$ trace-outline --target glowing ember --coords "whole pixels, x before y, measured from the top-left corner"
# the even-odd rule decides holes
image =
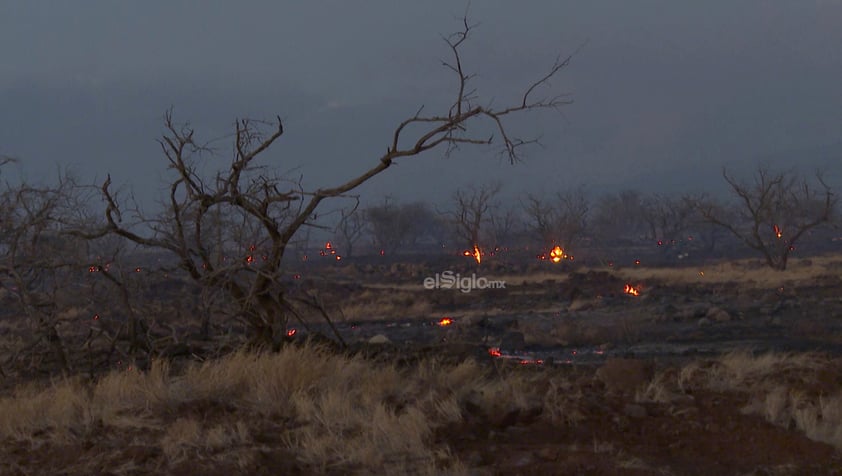
[[[778,239],[782,238],[782,231],[779,226],[775,224],[774,226],[773,224],[773,231],[774,233]]]
[[[658,240],[657,243],[658,246],[662,246],[663,245],[663,241],[662,240]]]
[[[339,255],[336,255],[335,257],[336,261],[339,261],[343,258]]]
[[[286,331],[288,332],[286,333],[288,337],[293,337],[297,332],[298,331],[294,328],[292,328]]]
[[[500,357],[503,355],[502,354],[499,348],[495,347],[491,347],[493,348],[489,348],[488,353],[493,357]]]
[[[96,321],[97,319],[98,321],[100,317],[99,314],[94,314],[92,319]]]
[[[634,262],[635,265],[640,265],[641,261],[638,259],[637,258]]]
[[[560,246],[556,245],[549,253],[550,259],[553,263],[557,263],[566,258],[568,258],[564,251]]]
[[[140,267],[136,267],[135,270],[136,273],[140,273],[142,270],[142,268]]]
[[[301,275],[299,274],[294,274],[293,277],[293,279],[297,280],[301,279]]]
[[[627,294],[635,296],[639,296],[640,295],[640,291],[639,289],[634,287],[629,284],[625,284],[624,289],[624,293]]]
[[[384,256],[385,254],[385,250],[381,249],[379,253],[381,255],[379,256]]]
[[[443,317],[438,323],[438,325],[442,327],[451,325],[453,322],[453,320],[452,319],[448,317]]]
[[[325,249],[328,250],[332,249],[332,245],[330,241],[327,241],[325,245]]]
[[[699,275],[703,277],[704,277],[705,274],[704,271],[699,271]]]

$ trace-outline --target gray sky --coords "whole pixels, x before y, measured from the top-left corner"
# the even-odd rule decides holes
[[[214,138],[229,132],[235,117],[284,118],[287,132],[265,160],[280,170],[303,174],[308,185],[331,185],[373,164],[386,147],[394,126],[424,104],[431,109],[452,97],[454,80],[439,64],[448,52],[440,36],[456,30],[465,4],[451,1],[284,2],[162,1],[127,2],[81,1],[67,2],[2,2],[0,15],[0,153],[21,158],[21,170],[29,179],[55,175],[56,165],[69,166],[88,181],[111,173],[116,183],[131,184],[141,198],[153,197],[166,167],[157,145],[163,111],[173,105],[176,119],[190,121],[201,137]],[[842,0],[761,1],[717,0],[698,2],[612,0],[596,2],[546,0],[523,2],[475,0],[471,6],[471,20],[481,23],[463,54],[468,69],[477,73],[478,93],[500,105],[545,71],[556,57],[584,47],[552,84],[554,92],[570,93],[575,102],[559,114],[539,114],[511,124],[515,132],[542,134],[545,147],[530,149],[523,164],[511,166],[486,149],[465,150],[446,160],[434,153],[399,164],[360,190],[373,201],[387,193],[412,199],[430,195],[439,203],[459,185],[502,179],[510,193],[546,191],[582,184],[601,190],[632,187],[658,191],[719,190],[721,165],[744,171],[759,159],[785,165],[824,166],[838,184],[842,171]]]

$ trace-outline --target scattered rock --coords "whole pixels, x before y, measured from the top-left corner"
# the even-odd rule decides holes
[[[707,313],[707,307],[702,305],[692,305],[677,310],[677,311],[674,315],[674,320],[679,321],[688,321],[705,317]]]
[[[537,453],[537,455],[540,459],[548,461],[554,461],[558,460],[560,451],[555,447],[551,447],[547,446],[540,449]]]
[[[389,338],[382,334],[378,334],[370,338],[368,341],[369,344],[389,344],[392,342]]]
[[[570,312],[589,310],[594,308],[600,302],[596,299],[592,298],[588,298],[576,297],[569,305],[567,310]]]
[[[729,312],[719,307],[714,306],[709,308],[707,312],[705,317],[710,320],[716,322],[727,322],[731,321],[732,317]]]
[[[648,413],[647,409],[643,406],[638,404],[626,404],[623,410],[624,414],[631,418],[638,419],[642,419],[647,417]]]
[[[654,374],[654,365],[650,362],[636,359],[618,358],[608,358],[605,363],[596,373],[596,378],[604,383],[607,390],[622,393],[634,393],[637,389],[650,381]]]

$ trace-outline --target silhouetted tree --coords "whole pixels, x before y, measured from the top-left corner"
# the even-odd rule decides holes
[[[110,176],[101,189],[107,208],[105,215],[107,225],[101,234],[114,233],[140,245],[169,251],[178,259],[180,268],[203,286],[222,290],[238,307],[237,318],[244,320],[253,333],[253,342],[278,347],[285,338],[288,321],[297,314],[284,279],[283,258],[293,238],[303,226],[314,223],[317,210],[325,199],[345,196],[392,166],[395,162],[441,148],[448,155],[460,146],[491,144],[493,140],[481,126],[482,122],[494,130],[503,154],[513,163],[519,160],[521,148],[536,140],[515,138],[506,126],[507,120],[518,113],[546,109],[556,109],[570,102],[563,96],[535,98],[536,94],[569,63],[570,58],[556,60],[547,73],[525,87],[519,98],[509,105],[488,106],[471,86],[472,75],[465,71],[461,50],[474,29],[464,18],[460,31],[444,39],[452,58],[442,63],[456,77],[453,99],[448,108],[436,113],[426,114],[423,107],[395,127],[382,155],[375,158],[371,167],[345,181],[328,187],[309,190],[258,165],[258,159],[286,133],[280,118],[271,122],[238,119],[235,124],[230,165],[214,173],[205,170],[201,157],[210,150],[197,139],[193,129],[188,124],[177,124],[169,111],[164,118],[165,133],[159,141],[171,174],[165,211],[155,217],[138,211],[129,214],[112,189]],[[208,232],[208,228],[220,214],[238,223],[236,228],[227,230],[223,237]],[[214,258],[221,250],[230,259],[221,264]]]
[[[723,169],[723,175],[737,201],[735,205],[735,216],[729,220],[718,208],[705,203],[699,203],[699,210],[707,220],[729,231],[751,248],[761,253],[769,267],[776,270],[785,270],[790,253],[795,249],[795,244],[806,232],[829,221],[837,205],[837,199],[825,181],[821,173],[816,173],[815,182],[811,183],[794,171],[775,172],[760,166],[750,182],[736,180]]]

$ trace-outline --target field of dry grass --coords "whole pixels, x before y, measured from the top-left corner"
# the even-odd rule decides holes
[[[13,396],[0,400],[0,440],[25,444],[29,448],[50,446],[70,448],[105,439],[117,439],[116,444],[106,444],[99,463],[83,458],[65,467],[66,474],[94,474],[103,469],[95,465],[120,460],[122,437],[127,446],[143,446],[150,455],[143,467],[125,466],[113,474],[136,474],[140,471],[170,469],[186,464],[202,467],[229,465],[236,474],[248,474],[270,453],[289,460],[283,464],[309,472],[326,472],[374,474],[466,474],[466,468],[450,454],[447,446],[434,445],[434,433],[443,426],[461,421],[465,405],[476,405],[489,416],[542,405],[548,387],[536,387],[525,372],[492,375],[473,360],[446,367],[431,359],[406,369],[375,364],[359,358],[334,355],[314,346],[288,347],[276,354],[235,353],[217,361],[191,366],[178,376],[161,360],[147,373],[130,370],[112,373],[94,383],[77,380],[56,381],[46,388],[19,387]],[[8,459],[2,472],[15,471]],[[547,412],[550,417],[560,412]]]
[[[653,279],[665,282],[688,284],[697,283],[716,283],[721,284],[736,283],[745,288],[779,286],[787,282],[806,282],[830,274],[838,274],[842,266],[842,257],[833,255],[804,259],[791,259],[787,270],[781,272],[772,270],[756,259],[734,260],[726,262],[717,262],[702,266],[678,267],[622,267],[614,272],[632,282]]]
[[[315,345],[288,347],[275,354],[235,353],[214,361],[190,365],[182,372],[173,372],[165,361],[157,361],[147,373],[129,369],[112,373],[93,383],[77,379],[55,381],[46,387],[24,386],[0,401],[0,440],[5,448],[0,471],[7,474],[59,474],[153,474],[378,474],[477,474],[472,461],[463,461],[450,447],[447,434],[479,416],[501,432],[516,422],[538,422],[564,434],[574,427],[593,432],[593,448],[578,442],[563,447],[573,455],[585,452],[610,462],[617,471],[644,471],[636,474],[677,474],[651,465],[619,441],[610,441],[598,427],[585,422],[588,408],[598,403],[588,392],[607,373],[589,377],[549,368],[501,368],[470,361],[447,365],[432,359],[401,367],[331,353]],[[671,407],[701,391],[744,396],[748,404],[738,410],[745,415],[758,415],[774,425],[803,433],[810,439],[842,448],[842,395],[839,391],[839,367],[826,358],[814,355],[732,353],[717,359],[696,361],[678,368],[665,368],[621,402]],[[613,389],[612,382],[601,382],[600,388]]]
[[[745,414],[758,416],[775,425],[785,428],[800,431],[812,440],[830,444],[842,451],[842,368],[840,362],[815,354],[768,353],[755,356],[745,350],[726,354],[716,359],[694,361],[677,370],[671,369],[658,375],[644,388],[637,393],[637,401],[669,402],[678,397],[699,390],[744,394],[748,403],[739,410]]]

